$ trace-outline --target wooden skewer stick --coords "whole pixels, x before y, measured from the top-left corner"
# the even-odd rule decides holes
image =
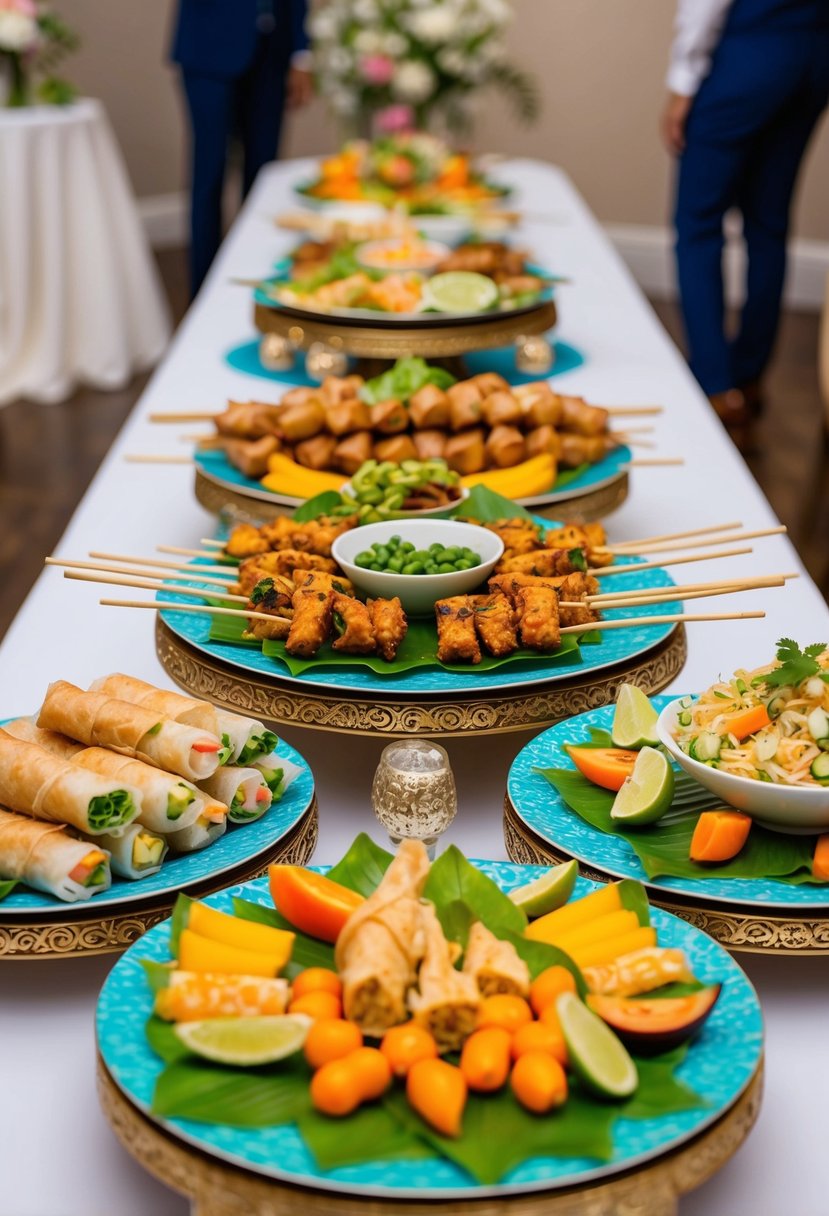
[[[711,543],[710,538],[700,540],[662,543],[641,545],[636,551],[604,546],[611,552],[620,556],[635,556],[661,552],[667,552],[678,549],[686,549],[703,548]],[[750,531],[717,537],[716,543],[720,544],[737,543],[754,539],[787,533],[786,525],[780,525],[775,527]]]
[[[192,457],[180,455],[160,454],[125,454],[123,458],[126,462],[142,464],[165,464],[192,465],[194,462]]]
[[[613,439],[619,444],[632,448],[638,447],[644,449],[655,450],[658,445],[653,441],[631,437],[624,433],[615,431],[611,433]]]
[[[651,625],[671,623],[758,619],[766,617],[765,611],[749,611],[751,612],[724,614],[689,614],[683,613],[619,620],[592,622],[570,626],[566,626],[561,629],[561,634],[570,634],[621,628],[640,627]],[[171,605],[174,609],[177,605]]]
[[[172,411],[166,412],[162,411],[148,414],[148,421],[154,423],[178,423],[196,421],[213,421],[220,416],[220,412],[212,411]]]
[[[657,415],[662,413],[664,407],[657,405],[632,405],[628,406],[622,406],[604,407],[609,415],[614,416],[644,416]]]
[[[741,587],[747,580],[745,579],[720,580],[703,583],[679,585],[653,589],[654,593],[669,591],[674,595],[681,596],[700,591]],[[645,593],[642,588],[616,591],[586,596],[586,601],[593,606],[601,607],[605,601],[636,598]],[[795,573],[755,577],[753,581],[758,587],[774,586],[800,576]]]
[[[225,547],[225,542],[215,538],[201,538],[200,543],[212,548],[217,548],[221,549]]]
[[[625,550],[634,553],[638,552],[640,546],[661,542],[706,535],[714,533],[731,531],[744,527],[741,520],[702,528],[697,528],[686,531],[660,535],[623,542],[619,542],[614,548],[614,552]]]
[[[771,582],[764,582],[760,584],[753,582],[677,594],[673,588],[659,588],[650,593],[643,591],[640,595],[615,599],[609,598],[598,604],[592,603],[591,607],[599,607],[602,611],[618,608],[635,607],[661,603],[690,600],[771,588],[785,585],[784,580],[780,579]],[[581,607],[578,602],[560,601],[563,607]]]
[[[611,434],[625,434],[629,435],[636,434],[653,433],[656,428],[652,425],[639,425],[641,426],[624,427],[623,431],[619,432],[611,432]]]
[[[156,547],[158,552],[174,555],[187,556],[196,558],[215,557],[214,553],[206,551],[174,546],[158,545]]]
[[[742,548],[729,549],[679,556],[652,562],[621,566],[617,565],[594,568],[588,568],[587,573],[595,577],[606,577],[615,574],[625,574],[706,560],[711,560],[748,554],[754,552],[750,546]]]
[[[669,458],[665,458],[639,458],[629,461],[622,467],[626,469],[638,467],[683,466],[686,460],[682,457]]]
[[[49,556],[45,560],[46,565],[65,568],[107,572],[132,576],[160,579],[166,582],[180,582],[219,587],[227,587],[229,582],[225,579],[196,576],[192,573],[178,574],[158,567],[142,568],[115,565],[105,562],[64,560]],[[177,568],[192,571],[200,568],[193,566]]]
[[[233,581],[237,572],[237,567],[230,568],[225,565],[203,565],[197,566],[193,563],[186,564],[170,562],[152,558],[140,558],[98,551],[90,551],[89,556],[92,558],[147,567],[153,567],[178,571],[191,572],[191,577],[197,581],[200,574],[223,574]]]
[[[247,597],[213,590],[201,590],[187,587],[165,588],[161,578],[154,580],[130,577],[122,575],[68,570],[64,570],[64,578],[94,583],[124,586],[157,591],[165,589],[179,595],[194,597],[199,599],[216,598],[242,604],[248,603]]]
[[[151,609],[155,611],[167,610],[185,612],[205,613],[211,615],[239,617],[274,622],[292,623],[288,617],[279,617],[266,613],[206,605],[198,605],[182,604],[174,602],[150,601],[131,601],[102,599],[98,602],[104,606],[111,606],[144,609]]]

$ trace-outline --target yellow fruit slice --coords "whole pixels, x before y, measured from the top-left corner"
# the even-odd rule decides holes
[[[635,931],[639,926],[639,921],[635,912],[623,909],[594,919],[586,924],[556,938],[554,944],[566,952],[614,939]]]
[[[227,914],[200,902],[194,902],[190,908],[187,927],[195,933],[221,943],[269,955],[281,959],[280,968],[289,961],[295,938],[294,933]]]
[[[629,953],[643,949],[656,946],[657,942],[656,930],[651,927],[642,927],[632,932],[605,942],[597,943],[575,949],[571,956],[580,968],[608,964]]]
[[[600,916],[620,910],[622,906],[617,884],[608,885],[586,896],[535,920],[525,931],[525,936],[531,939],[551,943],[564,934]]]
[[[196,933],[188,928],[181,932],[179,943],[179,965],[182,970],[271,977],[275,977],[282,964],[280,957],[218,942]]]

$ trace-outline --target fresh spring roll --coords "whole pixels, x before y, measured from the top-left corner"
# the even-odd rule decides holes
[[[303,770],[274,751],[269,755],[257,755],[250,762],[250,766],[260,773],[271,792],[273,801],[278,801],[284,794],[289,785],[300,775]]]
[[[86,900],[111,886],[109,857],[106,851],[87,840],[76,840],[58,825],[48,825],[23,815],[14,814],[0,807],[0,874],[4,878],[18,880],[35,889],[67,902]]]
[[[37,721],[39,727],[69,735],[91,746],[104,747],[147,762],[154,766],[195,781],[207,779],[220,764],[221,742],[216,735],[160,717],[154,712],[128,702],[108,697],[105,693],[85,692],[63,680],[50,685]]]
[[[149,876],[159,871],[168,851],[168,845],[164,837],[149,830],[139,823],[132,823],[122,835],[115,837],[105,834],[98,838],[101,844],[110,854],[110,863],[113,873],[125,879],[136,880]]]
[[[210,845],[225,833],[227,826],[227,815],[218,822],[212,821],[203,816],[187,827],[167,835],[166,839],[172,853],[188,853],[200,850]]]
[[[227,805],[229,822],[237,824],[245,824],[260,818],[269,808],[273,799],[272,793],[262,773],[257,768],[247,767],[224,766],[204,782],[200,783],[200,788],[207,794]]]
[[[218,726],[223,745],[222,763],[247,766],[255,755],[273,752],[278,745],[278,737],[261,722],[241,715],[217,709]]]
[[[112,698],[130,702],[176,722],[218,734],[216,712],[213,706],[208,702],[187,697],[177,692],[160,689],[137,678],[119,672],[98,679],[91,684],[89,691],[105,693]]]
[[[54,754],[68,758],[82,767],[105,777],[122,780],[141,790],[142,808],[135,821],[153,832],[164,834],[186,827],[201,815],[218,821],[227,814],[227,807],[208,796],[191,783],[174,774],[167,773],[143,762],[103,748],[88,748],[51,731],[41,730],[28,719],[21,719],[8,725],[8,733],[38,744]]]
[[[85,833],[96,835],[124,828],[138,816],[143,805],[139,788],[122,781],[105,778],[38,746],[16,738],[0,729],[0,801],[14,811],[39,819],[70,825]]]

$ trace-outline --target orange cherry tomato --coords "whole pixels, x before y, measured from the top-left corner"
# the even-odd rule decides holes
[[[555,1001],[559,994],[566,991],[577,993],[577,988],[574,976],[568,969],[560,965],[554,965],[541,972],[531,984],[529,999],[536,1016],[539,1016],[544,1008]]]
[[[292,998],[296,999],[306,995],[311,992],[325,991],[341,999],[342,991],[342,984],[336,972],[327,968],[317,967],[310,967],[299,973],[292,982]]]
[[[342,1015],[342,1008],[340,1000],[329,992],[321,991],[313,991],[291,1001],[288,1007],[288,1014],[303,1013],[314,1019],[340,1019]]]
[[[303,1049],[306,1060],[312,1068],[317,1069],[334,1060],[343,1058],[363,1046],[363,1036],[356,1024],[343,1019],[319,1018],[313,1023],[308,1032]]]
[[[537,1114],[543,1114],[561,1105],[566,1101],[568,1093],[567,1079],[561,1064],[552,1056],[544,1052],[527,1052],[516,1061],[510,1079],[511,1087],[518,1101],[527,1109]]]
[[[433,1036],[423,1027],[415,1022],[411,1021],[391,1028],[386,1032],[380,1044],[380,1050],[388,1061],[395,1076],[402,1077],[406,1076],[412,1066],[420,1060],[439,1057],[438,1046]]]
[[[532,1012],[528,1003],[522,997],[511,994],[496,994],[482,1000],[479,1011],[478,1029],[490,1026],[498,1026],[513,1034],[520,1026],[532,1021]]]
[[[552,1056],[564,1067],[567,1063],[567,1053],[565,1041],[560,1029],[544,1021],[536,1021],[520,1027],[515,1033],[512,1039],[511,1050],[513,1061],[530,1052],[544,1052]]]

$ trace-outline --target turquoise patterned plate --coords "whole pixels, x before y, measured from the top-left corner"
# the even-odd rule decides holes
[[[68,903],[22,886],[18,887],[0,903],[0,917],[29,915],[33,912],[52,912],[57,908],[86,911],[141,901],[182,890],[236,868],[268,850],[295,827],[310,807],[314,793],[314,782],[310,768],[300,753],[280,739],[277,751],[279,755],[301,768],[301,772],[290,784],[282,797],[258,820],[242,826],[230,825],[224,835],[204,849],[167,860],[156,874],[134,881],[115,876],[109,889],[82,903]]]
[[[662,945],[684,949],[696,975],[704,984],[723,982],[722,996],[676,1074],[708,1102],[705,1108],[641,1120],[616,1120],[611,1162],[599,1164],[593,1159],[557,1157],[527,1159],[496,1186],[476,1186],[465,1172],[442,1158],[383,1161],[320,1171],[293,1124],[253,1131],[180,1119],[160,1119],[150,1112],[154,1083],[163,1066],[146,1043],[144,1025],[151,1011],[152,999],[140,961],[169,959],[169,920],[157,926],[131,947],[113,968],[102,989],[97,1010],[97,1043],[108,1071],[131,1102],[168,1132],[214,1157],[282,1181],[360,1195],[386,1198],[473,1199],[584,1184],[620,1172],[674,1149],[720,1118],[742,1094],[758,1068],[762,1050],[763,1028],[758,998],[744,973],[723,949],[698,929],[655,907],[651,915]],[[533,879],[543,868],[506,863],[475,862],[506,891]],[[207,898],[209,903],[230,911],[234,894],[264,904],[270,903],[266,880],[258,879]],[[580,878],[576,895],[586,894],[598,885]]]
[[[589,739],[590,727],[610,730],[614,708],[611,704],[559,723],[541,733],[522,749],[511,766],[507,788],[510,799],[519,817],[537,836],[562,849],[585,865],[593,867],[615,878],[635,878],[657,893],[669,892],[711,902],[785,908],[826,910],[829,906],[829,889],[806,884],[796,885],[769,879],[710,878],[704,879],[665,877],[649,879],[636,855],[625,840],[605,833],[587,823],[567,807],[556,790],[534,768],[573,767],[563,745]],[[659,711],[681,694],[651,697],[652,704]]]
[[[160,614],[166,625],[177,635],[198,649],[239,669],[311,686],[358,689],[381,693],[393,688],[396,695],[448,692],[478,693],[491,688],[507,689],[533,684],[558,682],[589,672],[598,671],[643,654],[666,639],[677,626],[667,624],[606,631],[601,643],[581,645],[579,657],[551,664],[540,660],[517,660],[490,671],[462,673],[431,667],[383,676],[361,667],[340,667],[307,671],[293,677],[276,659],[266,657],[258,649],[217,642],[210,639],[210,616],[165,611]],[[613,591],[634,588],[672,587],[675,581],[664,570],[657,569],[634,574],[615,574],[602,579],[602,590]],[[669,602],[638,608],[612,610],[605,613],[606,619],[665,615],[683,611],[680,602]],[[173,584],[167,584],[157,597],[169,602],[178,600],[192,605],[191,599],[175,595]],[[637,559],[620,559],[620,566]]]

